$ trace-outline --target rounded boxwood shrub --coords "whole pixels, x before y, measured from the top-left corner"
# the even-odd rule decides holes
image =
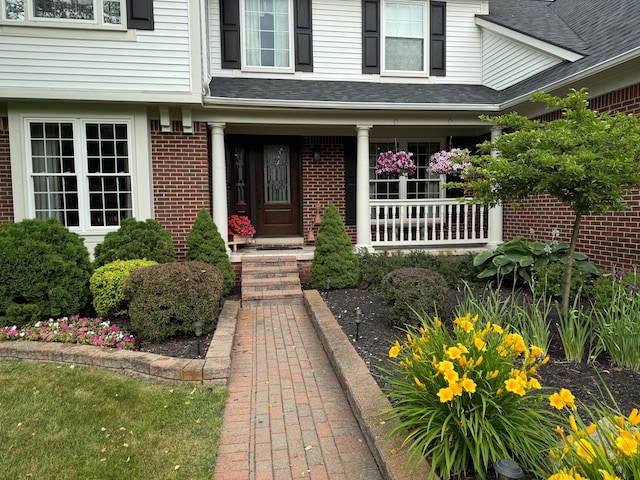
[[[89,254],[82,238],[52,218],[45,220],[32,219],[14,223],[4,223],[0,229],[0,323],[21,326],[44,318],[81,313],[87,307],[89,298],[89,280],[92,270]]]
[[[186,256],[187,260],[194,260],[203,261],[215,265],[220,271],[223,277],[223,294],[226,295],[230,293],[235,281],[235,274],[226,250],[225,242],[221,236],[217,227],[213,221],[211,216],[206,209],[202,209],[197,215],[191,230],[187,237],[187,241],[188,251]]]
[[[420,321],[415,312],[421,315],[426,314],[429,318],[438,315],[444,316],[449,312],[445,312],[449,289],[447,282],[440,274],[429,269],[419,268],[402,268],[393,271],[384,276],[380,286],[385,301],[389,306],[389,319],[392,325],[397,326],[416,324]]]
[[[159,263],[175,262],[175,251],[172,237],[170,232],[162,227],[160,223],[155,220],[138,221],[133,218],[127,218],[122,221],[118,230],[106,234],[103,242],[95,247],[94,254],[94,265],[99,267],[116,260],[146,259],[155,261]]]
[[[137,338],[143,341],[158,342],[178,335],[193,335],[193,323],[198,320],[203,322],[203,332],[212,331],[217,323],[220,301],[222,297],[222,276],[217,268],[209,263],[198,261],[188,261],[188,262],[160,264],[136,270],[129,275],[125,285],[125,293],[129,303],[129,314],[131,327]]]
[[[351,241],[346,231],[341,217],[337,209],[333,204],[329,203],[324,212],[316,239],[314,255],[310,269],[311,286],[315,289],[326,289],[328,279],[331,283],[330,288],[342,289],[357,286],[360,275],[358,256],[353,252]]]
[[[123,316],[127,314],[127,306],[125,298],[125,283],[130,274],[135,270],[158,264],[155,261],[143,259],[137,259],[135,260],[117,260],[96,269],[90,279],[90,288],[92,296],[92,302],[98,316],[102,318],[107,318],[111,319]]]

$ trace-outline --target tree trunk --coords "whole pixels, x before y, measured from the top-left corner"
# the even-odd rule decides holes
[[[565,319],[568,318],[572,273],[572,269],[574,261],[574,254],[576,247],[580,226],[582,214],[577,212],[574,221],[570,244],[567,261],[566,268],[564,275],[564,287],[562,299],[562,314]]]

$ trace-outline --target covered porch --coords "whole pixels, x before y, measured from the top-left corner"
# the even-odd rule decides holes
[[[242,187],[248,198],[255,194],[264,205],[267,188],[269,153],[273,151],[286,152],[291,171],[300,177],[292,181],[292,191],[297,191],[298,205],[292,216],[294,225],[292,232],[285,235],[265,235],[257,227],[256,239],[282,245],[288,237],[307,247],[313,247],[313,237],[318,234],[318,216],[329,202],[335,203],[341,213],[355,249],[373,251],[387,249],[451,251],[492,248],[502,242],[502,213],[500,207],[490,209],[456,198],[444,189],[445,175],[435,176],[426,172],[430,155],[441,149],[471,146],[499,132],[477,118],[477,112],[406,112],[400,121],[396,112],[353,113],[339,112],[295,111],[281,109],[267,114],[264,109],[240,111],[236,110],[225,112],[221,110],[207,120],[210,132],[211,149],[212,216],[220,231],[226,231],[227,219],[233,213],[245,214],[253,219],[260,216],[249,202],[245,212],[238,212],[235,194]],[[420,164],[416,177],[394,186],[392,181],[376,177],[373,167],[379,152],[394,147],[416,151]],[[258,180],[266,183],[256,185],[251,178],[237,180],[237,152],[244,152],[243,144],[260,147],[255,150]],[[363,115],[372,119],[372,123],[362,123]],[[289,180],[286,176],[277,175],[278,181]],[[248,159],[243,168],[252,165],[253,159]],[[236,255],[242,255],[246,249],[240,248]]]

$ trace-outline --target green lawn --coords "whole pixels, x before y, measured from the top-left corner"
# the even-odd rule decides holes
[[[87,367],[0,360],[0,477],[8,479],[28,478],[41,479],[212,479],[227,390],[223,387],[163,383]]]

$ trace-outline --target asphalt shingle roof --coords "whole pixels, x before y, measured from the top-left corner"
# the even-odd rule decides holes
[[[210,95],[215,98],[287,101],[336,102],[372,104],[449,104],[474,105],[499,104],[528,94],[554,82],[570,77],[594,66],[640,47],[640,0],[489,0],[489,14],[481,16],[487,21],[582,54],[583,58],[573,62],[564,62],[500,92],[481,85],[439,84],[411,84],[360,82],[214,77],[210,83]]]

